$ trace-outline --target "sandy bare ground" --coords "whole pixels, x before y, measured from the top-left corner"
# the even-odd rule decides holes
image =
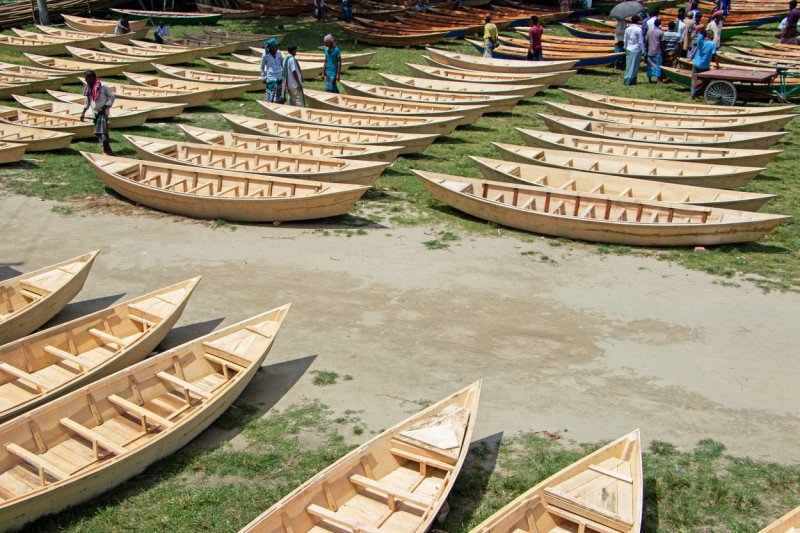
[[[50,211],[52,203],[15,196],[0,198],[0,279],[101,247],[102,251],[82,293],[57,319],[64,320],[199,274],[204,276],[176,329],[164,341],[169,346],[289,301],[294,305],[264,369],[243,395],[246,402],[282,409],[304,397],[320,399],[339,413],[353,408],[372,431],[385,428],[419,408],[413,401],[435,400],[478,378],[485,382],[475,438],[532,430],[567,431],[566,436],[583,442],[614,438],[639,426],[647,440],[660,439],[688,448],[704,437],[720,440],[735,454],[786,462],[800,461],[800,395],[796,394],[800,363],[799,294],[764,294],[746,281],[739,288],[720,285],[719,279],[650,258],[599,255],[579,245],[551,246],[545,238],[526,244],[515,238],[464,237],[447,250],[428,250],[423,244],[432,228],[377,228],[360,237],[324,236],[306,226],[238,226],[236,231],[172,218],[98,214],[63,217]],[[324,389],[312,385],[311,370],[331,370],[355,378]],[[521,253],[532,249],[556,259],[555,265]],[[210,444],[231,436],[210,432],[203,437]]]

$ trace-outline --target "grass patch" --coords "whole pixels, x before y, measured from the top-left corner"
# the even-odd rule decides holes
[[[69,216],[75,214],[76,210],[75,206],[70,204],[59,204],[51,207],[51,212],[59,214],[63,216]]]
[[[257,406],[249,404],[235,402],[215,421],[214,425],[219,428],[225,430],[230,430],[242,427],[256,416],[259,410]]]
[[[315,376],[312,380],[312,384],[316,386],[325,386],[336,385],[339,374],[333,371],[321,370],[314,370],[314,371],[309,372]]]

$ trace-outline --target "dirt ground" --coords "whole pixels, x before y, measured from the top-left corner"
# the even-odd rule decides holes
[[[428,227],[368,228],[368,235],[324,236],[312,230],[325,224],[220,227],[168,217],[99,214],[62,216],[50,211],[53,203],[10,195],[0,198],[0,280],[95,249],[102,249],[82,293],[56,318],[60,322],[199,274],[204,276],[177,326],[164,342],[168,347],[287,302],[294,304],[264,368],[242,397],[266,410],[285,407],[305,397],[321,399],[338,413],[355,409],[369,430],[382,430],[419,408],[419,400],[436,400],[475,380],[483,378],[483,392],[475,438],[533,430],[549,430],[579,441],[609,440],[640,426],[644,438],[666,440],[687,449],[704,437],[722,441],[733,454],[784,462],[800,462],[800,397],[797,393],[800,294],[765,294],[745,281],[738,287],[725,286],[716,278],[651,258],[597,254],[592,248],[569,244],[553,248],[545,238],[526,243],[514,238],[464,236],[447,250],[429,250],[421,243],[432,238]],[[354,378],[329,387],[312,386],[312,370],[330,370]],[[209,444],[233,437],[209,431],[201,438]],[[531,250],[556,258],[555,264],[521,253]],[[351,440],[366,440],[368,432]]]

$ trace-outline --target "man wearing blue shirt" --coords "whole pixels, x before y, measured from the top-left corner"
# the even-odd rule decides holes
[[[691,91],[691,96],[693,100],[697,98],[703,85],[703,81],[698,78],[698,74],[709,70],[713,58],[718,69],[720,68],[718,59],[716,54],[717,47],[713,40],[714,34],[713,30],[707,29],[704,34],[699,33],[697,39],[697,50],[693,60]]]

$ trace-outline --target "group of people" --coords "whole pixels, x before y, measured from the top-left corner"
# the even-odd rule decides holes
[[[265,50],[261,57],[260,74],[266,85],[266,101],[272,103],[287,103],[299,107],[305,107],[303,88],[304,79],[300,65],[296,58],[297,46],[293,44],[287,47],[288,54],[284,57],[278,47],[278,42],[274,37],[265,42]],[[325,80],[325,92],[339,93],[337,82],[340,80],[342,62],[341,53],[332,35],[328,34],[324,37],[323,42],[325,46],[325,61],[323,71],[321,75]]]
[[[128,14],[124,14],[117,23],[114,33],[116,35],[123,35],[132,32],[129,16]],[[162,38],[169,35],[169,31],[164,21],[162,20],[155,29],[153,35],[155,42],[159,44],[164,44],[164,39]]]

